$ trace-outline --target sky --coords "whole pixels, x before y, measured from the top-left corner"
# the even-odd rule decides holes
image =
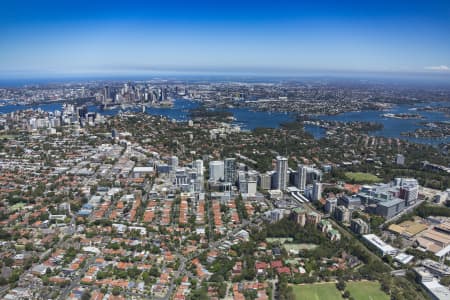
[[[450,1],[431,0],[425,1],[407,0],[350,1],[346,0],[306,1],[267,0],[249,1],[238,0],[218,1],[157,1],[147,0],[107,1],[85,0],[69,1],[31,0],[27,1],[16,0],[0,2],[0,76],[22,76],[58,74],[110,74],[143,73],[155,71],[168,72],[235,72],[292,74],[306,72],[387,72],[436,74],[450,74]]]

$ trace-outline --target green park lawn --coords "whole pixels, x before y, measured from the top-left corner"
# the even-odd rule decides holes
[[[345,175],[348,180],[353,180],[357,183],[371,183],[380,182],[381,180],[380,178],[374,175],[369,173],[357,172],[346,172]]]
[[[15,204],[9,208],[13,211],[16,211],[22,209],[23,209],[23,208],[25,205],[25,203],[17,203]]]
[[[292,287],[297,300],[339,300],[343,299],[340,292],[337,289],[335,283],[319,283],[315,284],[293,285]],[[373,281],[356,281],[354,282],[346,282],[346,289],[355,300],[390,300],[389,296],[381,290],[379,282]]]
[[[320,283],[316,284],[294,285],[293,287],[292,285],[296,300],[326,300],[343,299],[340,292],[337,289],[335,283]]]
[[[391,298],[380,289],[380,285],[379,282],[373,281],[358,281],[354,282],[346,282],[346,288],[350,293],[353,298],[357,300],[388,300]]]

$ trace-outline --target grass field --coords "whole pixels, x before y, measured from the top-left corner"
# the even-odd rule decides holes
[[[283,244],[287,242],[292,242],[293,240],[294,239],[289,237],[287,238],[279,237],[281,238],[266,238],[266,242],[271,243],[276,243]]]
[[[388,300],[391,298],[381,290],[379,282],[371,281],[361,281],[359,282],[347,282],[346,289],[351,293],[349,294],[357,300]]]
[[[288,251],[292,250],[296,251],[303,250],[313,250],[319,246],[315,244],[302,243],[304,244],[296,244],[286,243],[282,246]]]
[[[13,211],[20,210],[25,206],[25,203],[18,203],[14,205],[9,208]]]
[[[345,175],[347,179],[352,180],[353,180],[358,183],[371,183],[380,182],[381,180],[380,178],[374,175],[369,173],[357,172],[346,172]]]
[[[317,284],[295,285],[294,284],[293,289],[295,296],[295,300],[335,300],[335,299],[339,300],[343,299],[340,293],[337,289],[335,283],[325,283],[321,284]]]

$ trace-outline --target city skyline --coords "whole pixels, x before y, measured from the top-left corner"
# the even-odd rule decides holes
[[[356,72],[449,75],[450,45],[447,40],[450,23],[450,5],[444,1],[429,1],[425,4],[418,1],[379,1],[375,3],[359,3],[323,1],[317,4],[282,1],[276,4],[266,1],[227,2],[226,4],[210,3],[204,1],[163,3],[136,1],[127,4],[102,1],[78,1],[69,5],[54,1],[17,1],[3,5],[0,29],[3,39],[0,49],[0,77],[78,75],[94,75],[165,73],[191,73],[198,74],[221,73],[270,74],[292,75],[310,73]]]
[[[400,300],[450,299],[450,84],[450,0],[306,1],[231,0],[227,1],[83,0],[12,0],[0,4],[0,299],[121,300],[129,299],[186,300],[306,300],[355,299]]]

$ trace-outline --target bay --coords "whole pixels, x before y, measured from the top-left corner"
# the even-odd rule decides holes
[[[422,122],[436,122],[449,121],[449,119],[444,113],[416,110],[422,106],[447,105],[450,103],[427,103],[414,106],[408,105],[397,105],[390,109],[383,111],[367,111],[349,112],[336,115],[322,115],[313,117],[313,119],[328,121],[353,122],[359,121],[368,122],[377,122],[383,124],[383,129],[368,133],[372,136],[381,136],[391,138],[398,138],[425,144],[431,144],[450,143],[450,138],[440,139],[407,137],[400,134],[403,132],[413,132],[417,129],[424,128]],[[295,114],[291,113],[271,112],[256,111],[246,108],[229,108],[224,110],[231,112],[235,120],[233,123],[240,126],[244,129],[251,130],[262,127],[269,128],[279,128],[282,123],[289,122],[295,120]],[[175,99],[172,107],[146,107],[146,113],[153,115],[162,116],[179,121],[186,121],[190,119],[189,114],[189,110],[199,107],[200,102],[184,99]],[[50,112],[57,110],[62,110],[62,102],[57,103],[34,105],[10,105],[6,104],[0,107],[0,114],[26,109],[40,109]],[[419,114],[425,119],[403,119],[389,118],[382,116],[387,113],[397,114],[402,113],[412,113]],[[317,139],[323,138],[326,134],[326,130],[320,127],[307,124],[304,128]],[[105,115],[114,115],[122,111],[121,107],[109,110],[100,110],[98,106],[89,106],[87,110]],[[123,110],[137,112],[141,111],[141,107],[132,107]]]

